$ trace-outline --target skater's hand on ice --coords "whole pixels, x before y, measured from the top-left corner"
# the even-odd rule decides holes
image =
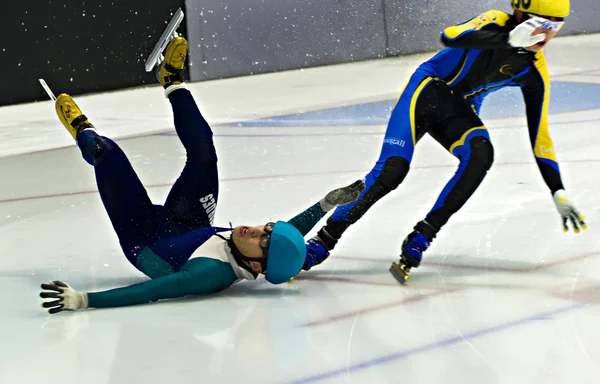
[[[578,212],[574,206],[567,198],[564,190],[559,190],[554,193],[553,197],[558,211],[562,217],[563,227],[564,232],[568,232],[569,228],[567,223],[570,222],[573,228],[575,233],[580,233],[580,228],[584,230],[587,229],[584,216]]]
[[[41,287],[44,291],[40,292],[40,297],[46,299],[50,298],[59,300],[47,301],[42,304],[42,308],[49,308],[48,313],[53,314],[58,313],[64,310],[71,310],[84,309],[88,307],[88,298],[87,293],[79,293],[72,288],[66,283],[59,281],[54,281],[48,284],[42,284]]]
[[[356,200],[365,188],[365,183],[361,180],[357,180],[357,181],[348,186],[330,191],[320,202],[320,205],[324,212],[327,212],[338,206],[347,204],[352,202]]]

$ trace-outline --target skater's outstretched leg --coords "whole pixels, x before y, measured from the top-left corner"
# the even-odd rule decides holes
[[[459,210],[467,201],[477,189],[485,177],[493,162],[494,156],[494,150],[487,130],[483,126],[469,130],[462,138],[451,146],[450,152],[460,160],[458,169],[455,174],[447,184],[438,198],[432,209],[427,215],[425,220],[434,227],[439,229],[448,222],[451,216]]]
[[[398,101],[391,115],[383,143],[380,156],[374,167],[364,178],[366,188],[355,202],[338,207],[317,236],[324,247],[319,249],[320,257],[315,259],[314,263],[304,269],[309,269],[325,260],[343,234],[350,226],[358,221],[375,203],[399,186],[408,174],[414,151],[416,145],[426,132],[434,114],[420,111],[416,108],[421,102],[427,105],[435,91],[435,79],[418,73],[412,77]]]
[[[56,110],[60,120],[71,134],[75,138],[85,160],[94,167],[98,189],[104,205],[123,248],[127,248],[138,242],[141,237],[147,236],[153,231],[148,231],[148,227],[156,213],[156,207],[151,202],[145,189],[126,156],[118,145],[108,138],[98,135],[94,127],[69,95],[61,94],[56,101]]]
[[[439,231],[458,210],[465,204],[482,182],[493,162],[494,153],[488,132],[485,127],[481,126],[470,129],[462,135],[460,139],[447,146],[448,132],[442,134],[434,131],[429,133],[435,138],[460,160],[458,168],[455,174],[446,185],[433,207],[424,220],[420,222],[414,227],[414,231],[407,236],[402,245],[402,250],[399,264],[394,262],[390,270],[395,277],[401,282],[407,281],[410,269],[420,266],[423,255]]]
[[[172,188],[166,200],[165,205],[178,221],[189,225],[210,226],[213,220],[219,189],[216,151],[213,142],[213,134],[211,128],[202,115],[193,97],[183,82],[183,72],[187,50],[187,41],[181,36],[171,41],[167,47],[164,61],[159,69],[159,79],[172,106],[175,126],[177,134],[186,150],[187,160],[180,176]]]

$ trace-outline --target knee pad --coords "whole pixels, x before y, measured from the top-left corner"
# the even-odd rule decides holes
[[[410,164],[408,160],[402,157],[396,156],[395,157],[391,157],[386,160],[380,175],[377,177],[376,181],[381,183],[391,191],[396,189],[402,182],[406,176],[410,168]]]
[[[361,218],[366,212],[372,206],[379,200],[393,190],[397,188],[404,179],[410,169],[410,164],[408,160],[398,156],[387,158],[380,173],[375,179],[372,185],[368,186],[366,190],[350,210],[346,217],[347,223],[353,224]]]
[[[99,135],[92,131],[83,131],[78,137],[78,144],[82,152],[84,159],[91,165],[95,165],[113,148],[114,142],[107,138]]]
[[[486,171],[490,169],[494,160],[494,149],[489,139],[485,137],[477,136],[470,140],[470,162],[475,162],[481,165]]]

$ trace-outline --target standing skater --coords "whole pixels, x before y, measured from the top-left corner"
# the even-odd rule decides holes
[[[178,37],[169,42],[159,72],[159,79],[172,106],[176,131],[187,152],[187,162],[179,178],[171,189],[164,205],[154,205],[125,155],[116,143],[106,137],[101,136],[69,95],[63,94],[56,99],[56,111],[60,120],[76,141],[86,161],[94,166],[99,192],[125,255],[132,264],[153,280],[130,286],[97,293],[77,292],[66,283],[57,281],[42,285],[41,297],[55,299],[41,304],[53,314],[66,310],[124,306],[151,302],[161,299],[181,297],[190,294],[207,294],[219,292],[243,279],[254,280],[261,272],[271,284],[280,284],[288,281],[297,274],[305,263],[314,264],[314,239],[305,244],[303,236],[330,210],[339,205],[354,201],[365,187],[360,180],[349,186],[331,191],[320,201],[288,222],[280,221],[252,227],[240,226],[233,228],[212,227],[217,202],[219,185],[217,167],[217,157],[213,142],[211,129],[201,114],[191,94],[184,83],[183,72],[188,44],[184,38]],[[228,238],[218,233],[231,232]]]
[[[567,199],[548,126],[548,115],[550,80],[543,49],[562,27],[571,10],[569,0],[512,0],[513,14],[492,10],[473,18],[465,23],[447,28],[442,32],[442,42],[448,47],[420,66],[410,79],[391,115],[379,159],[370,173],[366,175],[366,189],[355,202],[338,208],[318,233],[317,242],[320,246],[313,266],[325,260],[345,231],[362,217],[377,201],[400,185],[409,171],[415,147],[420,139],[427,133],[459,160],[458,170],[440,194],[432,209],[405,239],[401,248],[400,262],[392,264],[390,271],[402,284],[407,280],[410,269],[419,266],[424,252],[440,230],[467,201],[479,186],[493,162],[494,152],[487,129],[478,115],[485,95],[508,86],[520,87],[524,98],[532,150],[542,176],[550,191],[562,220],[563,228],[567,232],[569,221],[577,234],[580,228],[586,229],[584,218]]]

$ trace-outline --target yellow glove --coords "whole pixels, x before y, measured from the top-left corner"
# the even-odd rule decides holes
[[[585,217],[577,211],[572,203],[567,199],[566,194],[564,190],[557,190],[553,195],[556,206],[558,211],[562,218],[564,232],[569,232],[568,222],[570,221],[575,233],[580,233],[580,228],[584,230],[588,228],[585,222]]]

